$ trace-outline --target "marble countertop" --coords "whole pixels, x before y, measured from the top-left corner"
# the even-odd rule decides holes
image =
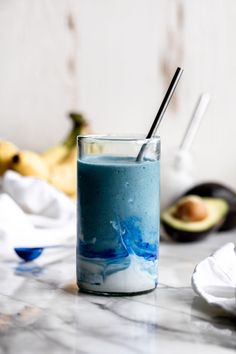
[[[236,232],[234,233],[213,235],[201,243],[189,244],[178,244],[162,242],[160,247],[159,286],[154,292],[145,295],[130,297],[101,297],[78,293],[74,284],[75,274],[75,262],[74,247],[63,249],[47,250],[37,261],[26,264],[19,263],[16,258],[1,261],[0,266],[0,353],[9,354],[67,353],[90,354],[110,353],[114,354],[185,353],[235,353],[236,347],[236,320],[224,317],[206,304],[199,297],[195,295],[190,285],[191,275],[197,263],[222,245],[230,241],[236,242]]]

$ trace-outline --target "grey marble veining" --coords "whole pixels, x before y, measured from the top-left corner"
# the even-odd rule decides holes
[[[169,243],[162,243],[160,249],[160,284],[157,290],[149,294],[132,297],[101,297],[78,293],[74,284],[75,274],[75,258],[74,251],[70,249],[60,251],[52,250],[45,252],[39,260],[27,265],[18,263],[16,258],[0,262],[0,353],[7,354],[69,353],[90,354],[110,353],[114,354],[171,353],[206,353],[210,354],[235,353],[236,347],[236,320],[225,317],[222,313],[210,307],[194,294],[190,286],[191,275],[196,264],[223,244],[230,241],[236,242],[236,233],[215,235],[200,243],[185,245]]]

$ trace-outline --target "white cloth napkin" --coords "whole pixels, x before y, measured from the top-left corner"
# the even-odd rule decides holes
[[[215,253],[208,257],[197,265],[192,276],[192,287],[195,292],[206,300],[209,304],[218,306],[227,312],[235,316],[236,316],[236,260],[235,245],[232,243],[228,243],[215,252]]]
[[[46,182],[40,179],[32,177],[24,177],[12,171],[7,171],[1,179],[0,190],[0,254],[6,254],[11,249],[18,247],[42,247],[56,245],[65,243],[68,238],[75,237],[76,221],[76,210],[75,203],[62,193]]]

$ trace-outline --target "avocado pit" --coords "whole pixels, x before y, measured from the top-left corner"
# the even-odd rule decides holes
[[[228,205],[228,211],[224,221],[222,225],[217,231],[228,231],[232,230],[236,228],[236,195],[235,191],[231,188],[223,184],[212,182],[206,182],[195,186],[186,192],[184,196],[190,195],[194,195],[202,197],[214,198],[218,198],[222,199],[226,201]]]
[[[205,219],[208,215],[207,207],[203,199],[197,196],[189,196],[185,198],[184,198],[178,203],[177,204],[176,209],[173,214],[174,217],[180,220],[187,222],[195,222],[200,221]]]

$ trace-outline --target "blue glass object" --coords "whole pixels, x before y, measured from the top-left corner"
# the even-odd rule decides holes
[[[32,261],[37,258],[41,255],[44,249],[45,248],[14,248],[14,250],[18,256],[26,262],[28,262]]]

